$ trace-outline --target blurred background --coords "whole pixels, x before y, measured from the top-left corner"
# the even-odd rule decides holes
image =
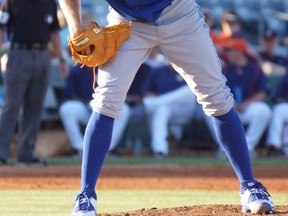
[[[245,39],[249,46],[249,52],[258,60],[258,55],[261,51],[262,40],[265,35],[269,36],[269,31],[277,40],[275,46],[274,55],[282,59],[287,65],[288,51],[288,0],[198,0],[197,2],[205,15],[211,30],[217,35],[223,34],[223,17],[226,12],[236,15],[238,20],[241,25],[241,38]],[[41,126],[36,150],[39,155],[44,157],[67,156],[75,155],[75,150],[71,145],[63,127],[59,114],[59,108],[62,102],[63,92],[66,81],[59,76],[58,65],[59,63],[57,59],[52,59],[51,64],[50,83],[47,92],[43,110]],[[171,154],[178,155],[196,152],[199,154],[213,154],[219,150],[217,143],[213,134],[206,123],[201,112],[201,107],[197,107],[195,112],[194,117],[183,125],[183,132],[180,137],[176,137],[170,131],[168,137]],[[139,155],[151,155],[150,145],[151,139],[149,126],[146,121],[130,119],[117,146],[117,151],[110,153],[125,156]],[[109,10],[107,2],[103,0],[81,0],[82,6],[83,14],[89,14],[101,25],[107,25],[106,16]],[[278,74],[264,71],[266,77],[270,86],[271,94],[267,96],[266,102],[271,108],[273,105],[271,96],[276,84],[283,74]],[[66,60],[69,67],[72,68],[74,63],[71,59],[66,41],[68,35],[67,26],[65,22],[61,25],[63,32],[63,38],[62,42]],[[266,149],[266,139],[268,127],[267,127],[258,144],[259,155],[266,156],[266,154],[261,151]],[[3,85],[2,76],[0,76],[0,108],[3,101]],[[1,62],[5,62],[5,54],[6,50],[1,51]],[[12,156],[16,149],[15,144],[11,150]],[[85,124],[80,127],[84,130]],[[16,134],[14,139],[18,140]],[[62,19],[59,14],[59,21]],[[208,22],[212,21],[211,26]],[[285,64],[285,72],[287,67]],[[160,49],[159,54],[162,54]]]

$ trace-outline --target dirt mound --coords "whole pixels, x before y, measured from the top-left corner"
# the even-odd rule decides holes
[[[155,208],[147,209],[141,209],[136,211],[130,212],[110,214],[99,214],[99,216],[237,216],[252,215],[250,214],[245,214],[241,212],[241,208],[240,205],[199,205],[197,206],[169,208],[159,209]],[[275,215],[288,216],[288,206],[278,206],[276,207],[277,211],[270,215]]]

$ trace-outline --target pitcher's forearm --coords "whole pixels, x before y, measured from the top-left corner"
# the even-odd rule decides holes
[[[78,35],[83,32],[81,13],[81,4],[80,0],[59,0],[59,3],[65,17],[66,18],[70,34],[70,37],[74,37]]]

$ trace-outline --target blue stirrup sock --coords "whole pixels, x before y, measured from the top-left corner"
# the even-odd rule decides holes
[[[88,122],[84,136],[83,147],[82,167],[81,174],[81,192],[88,195],[92,196],[96,199],[95,189],[96,183],[100,173],[106,155],[109,149],[111,141],[112,132],[114,121],[114,119],[95,112],[93,112]]]
[[[81,191],[85,193],[94,193],[96,184],[98,178],[106,155],[110,146],[114,119],[95,112],[93,112],[86,127],[83,146],[82,170],[81,175],[82,179],[81,186]],[[216,128],[217,136],[237,176],[240,182],[247,181],[253,181],[254,179],[252,172],[248,149],[243,127],[234,109],[231,109],[228,113],[222,116],[213,117],[213,121]],[[96,199],[96,194],[94,195]]]
[[[220,116],[212,117],[216,131],[217,137],[229,160],[240,182],[249,181],[254,181],[254,177],[253,177],[251,165],[247,143],[244,131],[243,126],[234,108],[232,108],[227,114]]]

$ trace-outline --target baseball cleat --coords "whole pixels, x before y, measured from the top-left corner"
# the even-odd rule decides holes
[[[270,213],[274,212],[275,207],[272,200],[270,195],[267,190],[260,182],[254,181],[253,182],[243,183],[242,183],[241,187],[240,192],[242,207],[242,212],[244,213],[261,214],[266,213]]]
[[[86,195],[83,194],[79,194],[76,199],[74,205],[73,210],[71,216],[97,216],[96,209],[96,201],[94,198],[90,197],[90,198]]]

